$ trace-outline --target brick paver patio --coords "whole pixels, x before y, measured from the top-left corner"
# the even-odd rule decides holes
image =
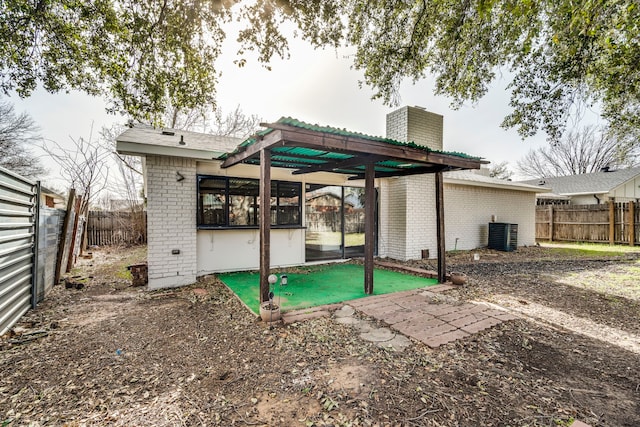
[[[450,285],[437,285],[427,288],[367,297],[346,302],[346,304],[367,315],[387,323],[390,328],[406,336],[416,339],[433,348],[468,336],[508,320],[518,318],[507,311],[497,309],[491,306],[479,303],[461,303],[446,297],[442,292],[455,287]],[[335,310],[345,304],[333,304],[324,306],[284,313],[283,318],[284,325],[320,317],[328,317]]]
[[[446,285],[438,285],[428,288],[362,298],[348,303],[358,311],[389,324],[390,328],[424,343],[429,346],[434,348],[496,325],[504,321],[518,318],[506,311],[499,310],[484,304],[464,303],[455,302],[442,297],[440,293],[453,287]]]

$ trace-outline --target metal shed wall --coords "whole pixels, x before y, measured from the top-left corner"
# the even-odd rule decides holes
[[[35,252],[37,244],[36,237],[36,231],[38,219],[38,184],[0,167],[0,336],[10,329],[28,309],[35,305],[34,290]]]
[[[55,274],[58,249],[64,218],[66,214],[65,210],[41,207],[39,213],[38,241],[37,282],[37,303],[41,302],[51,289],[55,283]]]

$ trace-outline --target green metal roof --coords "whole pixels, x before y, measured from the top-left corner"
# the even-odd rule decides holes
[[[363,175],[365,170],[364,164],[356,164],[363,154],[377,156],[376,152],[356,154],[339,150],[325,149],[321,146],[299,146],[292,144],[272,145],[271,149],[271,166],[284,168],[297,169],[304,172],[305,169],[321,167],[325,165],[332,168],[324,171],[354,175]],[[481,161],[481,158],[458,152],[451,152],[435,150],[412,142],[403,142],[387,138],[373,136],[328,126],[313,125],[290,117],[283,117],[270,126],[282,125],[299,130],[392,145],[398,147],[406,147],[432,154],[451,156],[459,159],[475,161]],[[391,158],[383,158],[375,162],[375,172],[381,176],[390,176],[397,174],[423,173],[426,167],[424,162],[415,162],[398,160]],[[223,161],[230,156],[243,152],[253,145],[262,140],[277,129],[269,127],[260,131],[254,136],[243,141],[232,153],[227,153],[219,158]],[[259,156],[254,155],[242,160],[243,163],[256,165],[260,163]]]
[[[282,117],[275,123],[284,124],[298,128],[317,132],[321,132],[339,136],[360,138],[366,140],[387,143],[392,145],[409,147],[439,154],[445,154],[467,159],[480,160],[483,158],[469,155],[465,153],[445,151],[433,150],[427,147],[412,142],[403,142],[387,138],[374,136],[366,134],[328,126],[323,126],[311,124],[289,117]],[[249,138],[242,142],[238,147],[247,147],[253,144],[257,141],[257,136],[264,136],[274,131],[274,129],[269,128],[256,132],[256,135]],[[308,154],[309,149],[303,148],[298,149],[303,151],[296,154]]]

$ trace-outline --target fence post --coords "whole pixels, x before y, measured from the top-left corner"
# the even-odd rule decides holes
[[[609,244],[614,246],[615,242],[615,204],[614,200],[609,200]]]
[[[635,207],[635,201],[630,201],[628,202],[629,224],[629,242],[630,246],[634,246],[635,244],[635,211],[634,213]]]
[[[74,210],[75,212],[73,227],[71,235],[70,247],[69,251],[69,255],[65,272],[67,273],[71,271],[75,262],[74,255],[75,246],[79,223],[80,217],[80,212],[82,201],[83,196],[79,196],[76,198]]]
[[[56,265],[54,283],[58,285],[62,271],[62,267],[64,254],[64,250],[66,245],[66,238],[70,220],[70,213],[72,212],[75,200],[75,189],[71,188],[68,196],[67,207],[63,222],[62,233],[61,231],[60,239],[56,261]]]
[[[548,206],[549,226],[549,241],[553,242],[554,236],[554,213],[553,204],[549,204]]]

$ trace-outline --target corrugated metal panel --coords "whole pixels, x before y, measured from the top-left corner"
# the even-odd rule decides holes
[[[37,301],[41,302],[54,284],[57,255],[60,237],[65,214],[64,210],[43,207],[40,209],[38,233],[38,245],[37,292]]]
[[[33,304],[33,276],[36,223],[37,217],[37,184],[5,169],[0,168],[0,335],[4,334]]]
[[[399,141],[384,137],[380,137],[333,127],[329,126],[322,126],[314,124],[310,124],[291,117],[282,117],[275,123],[283,124],[306,130],[317,132],[321,132],[338,136],[349,137],[384,143],[397,146],[401,146],[413,148],[435,153],[443,154],[468,159],[481,160],[481,158],[469,155],[465,153],[435,150],[429,148],[418,144],[412,141],[408,142]],[[242,149],[255,144],[259,139],[274,131],[270,127],[256,133],[257,137],[253,136],[242,142],[232,154]],[[219,158],[222,159],[227,159],[228,153]]]

